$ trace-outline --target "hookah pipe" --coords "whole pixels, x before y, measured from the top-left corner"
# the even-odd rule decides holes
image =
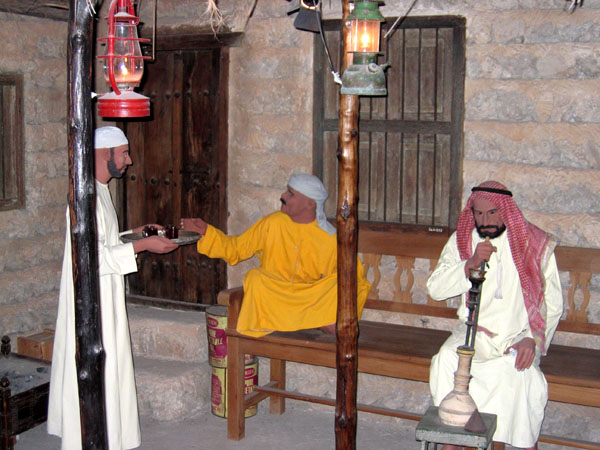
[[[469,312],[466,323],[467,327],[465,342],[464,346],[458,347],[461,349],[474,351],[475,340],[477,329],[480,302],[481,298],[481,287],[485,278],[485,268],[488,263],[487,260],[483,260],[479,269],[470,269],[469,279],[473,286],[470,288],[467,303],[467,305]],[[486,237],[486,242],[489,242],[490,238]]]
[[[475,352],[474,348],[481,296],[481,287],[485,277],[486,260],[484,260],[479,268],[470,268],[469,279],[472,285],[468,295],[467,306],[469,311],[466,323],[467,327],[465,344],[457,348],[458,359],[458,367],[454,375],[454,388],[442,401],[438,408],[438,415],[442,423],[453,426],[459,426],[470,432],[486,432],[486,427],[478,411],[475,403],[468,391],[469,383],[471,377],[470,370],[471,361]],[[488,236],[485,241],[490,241]]]

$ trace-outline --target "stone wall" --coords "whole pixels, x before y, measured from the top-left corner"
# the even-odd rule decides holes
[[[24,77],[24,138],[25,148],[24,163],[26,199],[23,210],[0,211],[0,332],[21,334],[54,326],[62,261],[68,186],[68,168],[66,122],[66,78],[66,23],[0,12],[0,73],[22,73]]]

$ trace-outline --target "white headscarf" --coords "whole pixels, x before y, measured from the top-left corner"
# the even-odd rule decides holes
[[[329,222],[327,220],[324,210],[324,203],[328,197],[328,193],[325,187],[319,178],[315,176],[307,174],[293,174],[290,178],[288,185],[290,187],[301,193],[307,197],[316,201],[316,218],[319,227],[331,235],[335,234],[336,228]]]
[[[112,148],[128,144],[128,140],[122,130],[116,127],[112,126],[106,126],[95,129],[95,139],[94,148]]]

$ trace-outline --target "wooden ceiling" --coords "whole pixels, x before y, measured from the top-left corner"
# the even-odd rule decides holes
[[[0,0],[0,11],[16,14],[26,15],[61,21],[68,21],[69,15],[69,0]]]

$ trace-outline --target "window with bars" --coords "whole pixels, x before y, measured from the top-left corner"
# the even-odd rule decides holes
[[[23,79],[22,75],[8,75],[0,74],[0,211],[20,208],[24,207],[23,154],[24,150],[23,143]]]
[[[388,228],[398,227],[423,229],[435,232],[448,232],[455,229],[460,207],[465,51],[465,19],[460,17],[409,17],[386,39],[382,38],[395,19],[390,17],[382,27],[380,64],[387,61],[392,65],[386,72],[388,96],[382,97],[360,97],[359,128],[359,212],[359,221],[371,227]],[[321,39],[317,35],[315,39],[314,130],[314,172],[323,179],[333,200],[337,189],[337,169],[339,86],[334,83]],[[325,36],[335,69],[339,71],[341,58],[341,20],[324,22]],[[336,201],[327,201],[326,212],[329,218],[335,218]]]

